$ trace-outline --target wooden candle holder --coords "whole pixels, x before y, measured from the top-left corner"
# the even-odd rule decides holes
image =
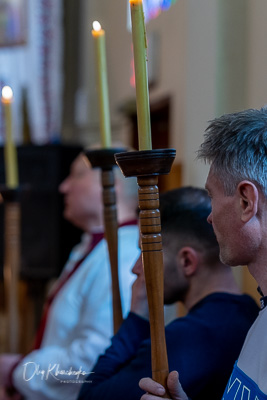
[[[86,150],[85,153],[93,168],[100,168],[101,170],[103,193],[104,217],[105,236],[107,241],[111,270],[112,285],[113,305],[113,320],[114,334],[118,331],[123,319],[119,284],[118,269],[118,223],[117,218],[116,195],[114,184],[115,184],[113,168],[117,166],[113,155],[119,151],[125,151],[125,149],[111,148],[106,149]]]
[[[165,335],[164,320],[164,301],[163,294],[164,288],[163,281],[164,277],[163,272],[163,258],[161,234],[161,226],[159,206],[158,175],[169,173],[176,154],[175,149],[165,149],[161,150],[148,150],[116,154],[115,159],[125,177],[137,177],[140,214],[139,213],[140,223],[141,246],[149,309],[151,340],[152,368],[152,378],[156,381],[160,383],[166,388],[166,384],[168,373],[168,364]]]
[[[21,253],[20,242],[20,232],[21,210],[20,205],[21,189],[10,189],[1,185],[0,190],[4,203],[4,267],[3,271],[4,281],[4,289],[7,312],[7,329],[6,334],[8,351],[14,353],[19,353],[19,320],[18,297],[18,288],[20,265],[20,257]]]

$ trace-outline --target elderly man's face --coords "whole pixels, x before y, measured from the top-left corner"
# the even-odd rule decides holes
[[[76,225],[83,228],[88,220],[94,221],[99,224],[98,218],[102,215],[102,189],[100,181],[101,178],[99,170],[92,169],[86,158],[82,155],[79,155],[72,163],[69,176],[62,182],[59,188],[60,192],[64,195],[64,203],[65,207],[64,212],[64,217],[71,222]]]
[[[211,199],[212,211],[208,218],[208,222],[212,224],[220,249],[220,258],[222,262],[231,266],[243,265],[247,263],[246,254],[246,247],[248,248],[247,238],[244,237],[244,225],[241,220],[240,215],[240,197],[237,190],[232,196],[227,196],[225,193],[222,181],[216,174],[211,166],[206,183],[206,188]]]

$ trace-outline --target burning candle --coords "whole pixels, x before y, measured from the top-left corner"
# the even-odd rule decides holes
[[[130,0],[132,28],[132,36],[134,55],[135,78],[136,90],[137,121],[138,127],[138,132],[139,150],[152,150],[151,137],[150,112],[149,101],[147,71],[147,44],[142,0]]]
[[[15,146],[12,137],[12,112],[11,107],[13,99],[13,94],[12,89],[8,86],[4,86],[2,90],[2,96],[1,100],[4,108],[5,120],[5,127],[6,135],[5,139],[4,156],[5,165],[6,185],[8,188],[13,189],[17,188],[18,184],[18,168],[16,147]]]
[[[92,34],[94,39],[95,47],[96,65],[98,88],[99,111],[100,125],[100,129],[101,141],[102,147],[107,148],[111,146],[111,132],[110,121],[109,102],[108,91],[107,70],[106,59],[105,36],[105,32],[98,21],[93,21],[93,27]]]

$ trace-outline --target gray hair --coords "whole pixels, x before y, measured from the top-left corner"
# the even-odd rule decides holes
[[[267,183],[266,179],[267,169],[267,108],[263,108],[259,110],[251,109],[231,114],[227,114],[210,121],[205,133],[203,142],[197,154],[197,159],[204,159],[205,162],[212,163],[215,172],[221,179],[224,185],[225,195],[232,196],[239,182],[245,179],[252,181],[256,186],[260,187],[267,198]]]

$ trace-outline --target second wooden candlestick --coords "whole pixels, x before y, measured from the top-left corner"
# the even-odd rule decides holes
[[[120,292],[118,270],[118,226],[116,201],[115,184],[113,167],[116,166],[114,154],[123,149],[118,149],[110,148],[106,149],[86,150],[85,153],[93,168],[100,168],[102,181],[103,193],[104,219],[105,237],[106,237],[109,253],[111,270],[112,286],[113,308],[113,321],[114,333],[117,332],[122,322],[122,310]]]

